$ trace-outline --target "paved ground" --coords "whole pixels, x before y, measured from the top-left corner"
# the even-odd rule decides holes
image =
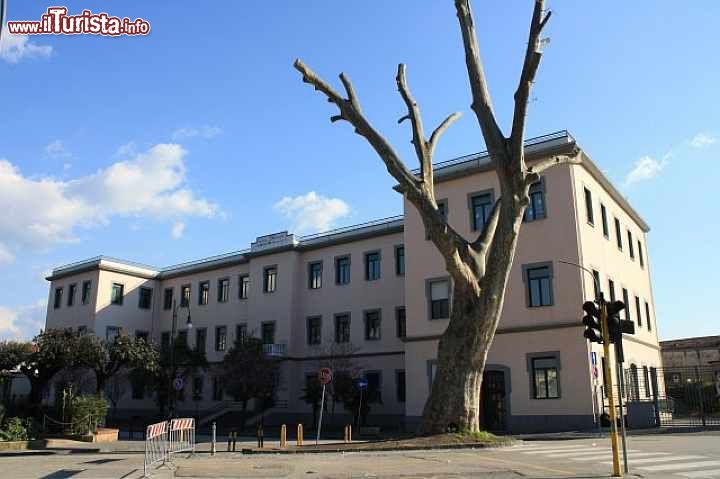
[[[209,454],[199,454],[191,459],[177,458],[175,471],[163,468],[152,471],[157,479],[182,478],[268,478],[279,477],[315,479],[320,478],[476,478],[551,478],[608,477],[611,466],[609,439],[603,438],[556,441],[527,441],[510,448],[479,450],[443,450],[375,453],[255,455],[246,455],[221,452],[212,458]],[[629,460],[632,477],[665,478],[720,478],[720,433],[657,435],[629,438]],[[0,477],[59,479],[116,478],[142,478],[143,458],[142,454],[122,452],[107,454],[30,452],[25,454],[0,454]]]

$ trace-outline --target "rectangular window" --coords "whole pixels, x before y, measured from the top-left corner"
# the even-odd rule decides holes
[[[398,307],[396,310],[396,334],[398,338],[406,338],[406,311],[405,307]]]
[[[346,343],[350,342],[350,315],[346,313],[335,315],[335,339],[336,343]]]
[[[335,259],[335,278],[336,284],[341,285],[350,284],[350,256],[343,256]]]
[[[396,275],[404,276],[405,272],[405,251],[404,246],[400,245],[395,247],[395,269]]]
[[[442,280],[436,280],[428,282],[429,316],[430,320],[441,319],[445,319],[449,318],[450,309],[449,311],[450,287],[449,280],[444,279]]]
[[[652,331],[651,321],[649,303],[645,301],[646,321],[647,329],[648,331]]]
[[[368,281],[379,280],[381,273],[381,260],[379,252],[371,252],[365,254],[365,279]]]
[[[641,327],[642,325],[642,316],[641,311],[640,298],[636,296],[635,297],[635,303],[636,311],[638,326]]]
[[[206,353],[207,333],[207,328],[197,328],[196,331],[195,346],[195,350],[199,352]]]
[[[111,304],[119,305],[123,305],[124,289],[124,285],[117,283],[113,283],[111,293]]]
[[[603,235],[607,238],[609,238],[609,228],[606,208],[601,202],[600,206],[601,210],[601,216]]]
[[[227,326],[217,326],[215,329],[215,351],[225,351],[227,346]]]
[[[264,268],[263,279],[263,291],[267,293],[271,293],[276,291],[277,285],[277,268],[273,266]]]
[[[141,309],[150,309],[152,305],[152,295],[153,291],[151,288],[147,288],[141,287],[139,290],[139,300],[138,307]]]
[[[368,383],[367,390],[369,394],[375,393],[378,402],[382,404],[381,393],[382,384],[381,379],[381,373],[378,371],[367,371],[364,376]]]
[[[639,262],[641,267],[644,268],[644,257],[643,253],[642,244],[640,240],[637,241],[638,256]]]
[[[84,305],[89,304],[90,299],[91,285],[92,285],[91,281],[85,281],[82,283],[81,302]]]
[[[593,288],[596,301],[600,296],[600,273],[596,270],[592,270],[593,276]]]
[[[165,351],[169,350],[170,344],[170,332],[168,331],[163,331],[161,334],[161,348],[164,352]]]
[[[57,287],[56,289],[55,287],[54,298],[54,309],[58,309],[61,307],[62,301],[63,287]]]
[[[528,194],[529,198],[529,203],[524,214],[523,221],[528,222],[546,218],[545,193],[545,188],[543,180],[534,183],[530,186]]]
[[[173,295],[174,291],[173,288],[166,288],[164,289],[163,300],[163,308],[164,310],[168,310],[172,309],[173,303]]]
[[[629,297],[628,292],[626,288],[623,288],[622,290],[623,300],[624,304],[625,302],[625,319],[627,320],[631,320],[631,305],[629,302]]]
[[[263,344],[275,344],[275,322],[264,322],[261,326],[261,338]]]
[[[241,275],[239,278],[239,299],[247,299],[249,296],[249,291],[250,279],[249,275]]]
[[[396,370],[396,401],[402,403],[406,402],[406,387],[405,370]]]
[[[218,376],[213,376],[213,401],[222,401],[224,397],[224,392],[222,384],[222,379]]]
[[[106,329],[106,341],[111,342],[115,340],[120,334],[121,332],[121,328],[116,326],[107,326]]]
[[[549,306],[553,304],[552,285],[552,275],[550,266],[542,266],[538,267],[528,267],[526,271],[528,307],[536,307]]]
[[[320,289],[322,286],[322,275],[323,265],[321,261],[309,263],[308,268],[308,289]]]
[[[181,299],[180,306],[185,308],[189,307],[191,294],[191,286],[189,285],[183,285],[181,288]]]
[[[188,331],[184,329],[183,330],[179,330],[177,334],[177,343],[183,346],[183,347],[187,347],[188,345]]]
[[[619,220],[616,218],[614,218],[615,231],[616,235],[616,242],[617,246],[621,251],[622,249],[622,243],[621,228]]]
[[[645,397],[650,397],[651,395],[651,390],[650,381],[649,370],[647,366],[643,366],[643,377],[644,381]]]
[[[247,328],[247,324],[243,323],[236,325],[236,342],[243,343],[246,339],[248,336]]]
[[[629,255],[632,260],[635,256],[634,251],[634,244],[631,231],[627,230],[628,247]]]
[[[552,399],[559,398],[559,384],[557,358],[553,357],[538,357],[532,359],[533,389],[533,399]]]
[[[610,301],[615,301],[616,297],[615,292],[615,285],[613,280],[609,278],[608,282]]]
[[[492,193],[484,193],[476,195],[470,197],[471,219],[471,227],[472,231],[482,231],[490,216],[493,205]]]
[[[594,217],[592,199],[592,193],[588,188],[584,188],[585,203],[586,209],[586,219],[589,224],[594,225]]]
[[[318,316],[307,318],[307,345],[319,345],[322,341],[321,337],[322,327],[322,319]]]
[[[135,338],[145,340],[143,341],[148,342],[149,338],[149,333],[148,331],[140,330],[136,330],[135,333]]]
[[[218,294],[217,298],[218,302],[222,303],[227,302],[229,298],[230,280],[227,278],[223,278],[218,280]]]
[[[374,311],[365,311],[365,340],[381,340],[381,321],[380,310]]]
[[[199,283],[199,288],[198,305],[207,305],[209,301],[210,284],[207,280]]]
[[[193,377],[193,400],[198,401],[202,400],[203,396],[203,376]]]
[[[67,306],[69,307],[73,306],[77,288],[77,284],[70,284],[69,287],[68,291]]]

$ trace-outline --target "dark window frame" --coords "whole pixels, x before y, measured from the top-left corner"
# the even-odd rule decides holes
[[[554,306],[554,276],[553,263],[549,261],[545,262],[526,264],[522,265],[523,279],[525,286],[526,307],[530,308],[535,308],[550,307]],[[536,304],[533,300],[533,285],[535,281],[539,281],[540,304]],[[545,297],[542,287],[542,279],[548,279],[547,303],[544,302]],[[547,276],[539,277],[530,277],[531,275],[540,274],[541,270],[547,270]]]
[[[229,301],[230,295],[230,277],[224,277],[217,280],[217,299],[218,303],[225,303]]]
[[[439,320],[449,319],[451,312],[452,288],[451,278],[448,276],[441,277],[429,278],[425,280],[425,286],[427,309],[427,318],[432,321]],[[447,283],[448,298],[444,299],[433,299],[432,294],[432,285],[437,283]],[[439,315],[435,315],[436,310]]]
[[[267,294],[271,294],[277,291],[278,271],[277,265],[270,265],[263,267],[263,293]]]
[[[407,329],[406,310],[406,306],[397,306],[395,309],[396,331],[396,337],[401,339],[407,337]]]
[[[335,284],[341,286],[345,285],[350,284],[351,280],[351,254],[343,255],[334,257],[335,275]],[[341,261],[347,260],[346,267],[347,265],[347,277],[345,278],[341,273]]]
[[[405,403],[406,401],[407,384],[406,379],[406,373],[405,369],[396,369],[395,372],[396,396],[396,401],[399,403]]]
[[[645,259],[643,254],[643,250],[642,243],[640,239],[637,239],[638,256],[640,267],[644,269],[645,265]]]
[[[629,294],[628,289],[623,287],[622,290],[623,301],[625,304],[625,310],[624,308],[625,315],[625,319],[631,321],[632,321],[631,306],[629,302]]]
[[[334,323],[335,333],[334,335],[335,343],[340,344],[347,343],[351,343],[351,327],[352,321],[350,312],[343,312],[334,314]],[[341,324],[344,323],[344,327],[341,328]]]
[[[265,344],[275,344],[276,339],[277,329],[276,321],[263,321],[261,324],[261,341]],[[271,326],[272,326],[272,342],[265,342],[265,328]]]
[[[634,245],[632,233],[629,229],[625,231],[627,231],[628,245],[628,250],[630,259],[633,260],[635,259]]]
[[[493,188],[469,193],[467,196],[471,231],[475,232],[482,231],[490,216],[495,200],[495,196]],[[478,219],[476,213],[478,209],[482,209],[482,225],[478,225]],[[476,200],[486,199],[488,201],[476,202]]]
[[[599,299],[601,291],[601,281],[600,274],[598,270],[593,269],[592,271],[593,279],[593,288],[594,296],[596,300]]]
[[[82,282],[81,299],[81,303],[82,305],[86,305],[90,303],[90,297],[92,286],[92,281],[90,280],[86,280]]]
[[[592,192],[588,187],[584,187],[584,192],[586,215],[586,221],[589,225],[594,226],[594,213],[592,196]]]
[[[616,244],[619,250],[622,251],[623,249],[623,243],[622,238],[621,225],[619,219],[616,217],[614,217],[614,222],[616,238]]]
[[[74,298],[76,294],[77,290],[77,283],[72,283],[68,285],[68,293],[66,306],[71,308],[74,304]]]
[[[395,268],[395,272],[396,276],[405,276],[405,248],[403,243],[399,245],[395,245],[394,250]]]
[[[379,309],[372,309],[364,310],[363,313],[364,339],[367,341],[380,341],[382,338],[382,310],[378,308]],[[378,332],[375,336],[370,334],[372,330],[370,326],[370,315],[378,315],[374,317],[377,321],[377,327],[374,329]]]
[[[205,306],[209,304],[210,292],[211,290],[210,285],[210,281],[206,280],[199,282],[198,287],[198,306]]]
[[[250,274],[242,274],[238,276],[239,288],[238,299],[242,300],[246,300],[249,298],[250,280]]]
[[[306,344],[312,346],[317,346],[322,344],[322,316],[318,315],[314,315],[306,317]]]
[[[119,305],[119,306],[123,305],[124,301],[124,284],[122,283],[113,282],[111,285],[111,295],[110,304],[115,305]],[[115,295],[116,287],[119,287],[120,292],[118,300]]]
[[[192,293],[192,289],[191,284],[182,284],[180,290],[180,308],[188,308],[190,304]],[[185,294],[186,292],[187,290],[187,294]]]
[[[652,330],[649,301],[645,301],[646,319],[646,323],[648,332],[651,332]]]
[[[153,288],[141,287],[137,290],[139,291],[138,296],[138,308],[148,310],[152,309],[153,292]],[[144,305],[144,298],[145,300],[144,294],[149,294],[149,299],[147,305]]]
[[[215,351],[218,352],[226,351],[227,347],[227,325],[216,325],[215,328]],[[220,333],[224,333],[221,335]]]
[[[541,220],[547,218],[547,209],[545,176],[540,179],[540,180],[531,184],[528,191],[528,195],[529,203],[523,216],[523,222],[532,222]],[[539,203],[542,209],[538,212],[538,207],[535,200],[538,196],[540,199]]]
[[[560,351],[549,351],[545,352],[526,353],[526,364],[530,385],[529,391],[531,400],[545,400],[562,399],[561,376],[562,367],[561,362]],[[548,371],[555,370],[556,392],[556,396],[550,396],[549,379]],[[540,394],[539,386],[536,373],[539,370],[544,371],[544,395]],[[536,361],[551,361],[555,364],[551,366],[536,366]]]
[[[62,298],[64,291],[64,286],[59,286],[61,287],[55,287],[54,293],[53,304],[53,309],[60,309],[62,306]]]
[[[635,300],[635,304],[637,319],[638,327],[642,327],[642,315],[640,299],[638,296],[634,296]]]
[[[207,327],[201,327],[199,328],[195,328],[195,350],[203,353],[207,353]],[[201,350],[200,346],[200,338],[203,334],[202,341],[203,346]]]
[[[315,290],[322,288],[323,278],[323,260],[316,260],[308,263],[308,289]]]
[[[609,239],[609,227],[606,206],[602,203],[600,203],[601,216],[603,236],[607,239]]]
[[[382,275],[382,257],[381,250],[376,250],[368,251],[363,254],[364,259],[365,281],[376,281],[381,279]],[[371,262],[371,257],[377,257],[377,270],[376,274],[371,275],[371,268],[370,270]],[[373,259],[373,263],[375,262]]]
[[[163,310],[171,310],[173,305],[174,295],[174,290],[173,286],[168,288],[164,288],[163,295]]]

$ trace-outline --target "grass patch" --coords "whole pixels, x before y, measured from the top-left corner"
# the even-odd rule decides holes
[[[467,431],[463,431],[465,432],[452,433],[449,435],[455,436],[459,439],[463,440],[483,442],[499,442],[506,441],[505,437],[501,439],[501,438],[489,432],[485,431],[479,431],[475,432]]]

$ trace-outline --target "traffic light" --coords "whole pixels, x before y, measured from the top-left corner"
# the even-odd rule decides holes
[[[588,301],[583,304],[582,308],[586,313],[582,321],[586,328],[583,334],[585,338],[593,342],[602,344],[603,341],[602,336],[602,324],[600,311],[594,302]]]
[[[635,326],[633,322],[629,320],[620,320],[619,313],[627,306],[620,300],[611,302],[607,305],[607,309],[609,332],[611,343],[622,342],[622,333],[629,334],[635,334]]]

